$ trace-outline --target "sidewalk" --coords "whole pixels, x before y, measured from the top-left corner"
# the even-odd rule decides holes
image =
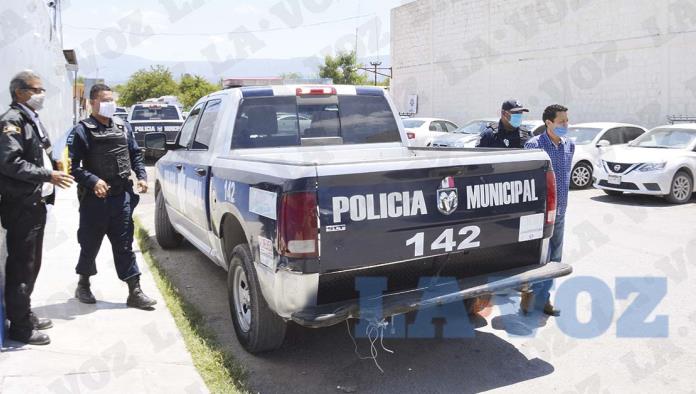
[[[46,331],[52,342],[49,346],[30,346],[8,341],[0,356],[0,392],[4,394],[15,393],[121,393],[125,392],[144,393],[205,393],[207,389],[196,369],[174,322],[135,243],[134,247],[142,273],[141,284],[146,294],[158,300],[155,311],[143,311],[126,307],[127,286],[117,278],[111,255],[111,245],[105,236],[97,261],[99,274],[92,278],[92,289],[98,301],[96,305],[81,304],[73,297],[77,279],[74,269],[80,250],[76,238],[79,219],[75,187],[69,190],[60,190],[54,210],[49,215],[45,236],[43,264],[32,298],[32,308],[38,316],[52,318],[55,327]]]

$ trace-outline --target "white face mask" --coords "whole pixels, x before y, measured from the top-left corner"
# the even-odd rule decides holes
[[[42,109],[44,105],[45,95],[45,93],[41,93],[39,94],[33,94],[30,98],[26,103],[29,106],[35,111],[38,111]]]
[[[109,102],[100,102],[99,107],[99,115],[100,115],[107,118],[111,118],[115,112],[116,107],[115,102],[111,101]]]

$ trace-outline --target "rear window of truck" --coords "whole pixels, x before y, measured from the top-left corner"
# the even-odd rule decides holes
[[[143,121],[166,120],[180,120],[179,114],[175,106],[140,106],[136,105],[133,110],[131,121]]]
[[[339,95],[336,103],[313,104],[299,103],[295,96],[255,97],[243,99],[235,121],[232,144],[232,149],[301,146],[303,139],[327,137],[339,137],[343,144],[354,144],[396,142],[401,141],[396,121],[386,99],[380,96],[354,95]]]

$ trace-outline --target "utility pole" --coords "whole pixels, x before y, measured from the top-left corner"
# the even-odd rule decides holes
[[[374,68],[374,86],[378,85],[377,84],[377,79],[378,71],[377,73],[378,67],[383,63],[380,61],[369,62]]]

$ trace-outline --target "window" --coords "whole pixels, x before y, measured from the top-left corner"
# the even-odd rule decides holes
[[[443,129],[443,125],[440,122],[436,121],[432,121],[430,125],[429,130],[435,132],[446,132],[446,129]]]
[[[347,95],[343,96],[339,96],[340,118],[341,124],[341,135],[345,144],[400,142],[401,138],[399,133],[397,124],[392,111],[384,97],[376,96],[354,96]]]
[[[192,148],[198,150],[207,150],[209,146],[217,121],[221,106],[221,100],[217,99],[218,100],[212,100],[208,102],[202,115],[199,123]]]
[[[296,116],[297,110],[296,97],[290,96],[278,96],[274,97],[260,97],[243,99],[235,121],[232,142],[232,148],[253,148],[295,146],[301,145],[296,122],[294,127],[292,120],[282,123],[283,129],[279,130],[279,123],[278,119],[288,115]]]
[[[190,112],[189,116],[186,121],[183,125],[179,133],[177,145],[183,148],[188,148],[189,144],[194,133],[199,116],[203,106],[203,102],[197,106]]]
[[[151,106],[141,105],[136,105],[133,110],[131,121],[142,121],[165,120],[180,120],[180,117],[176,107],[172,105],[168,106],[161,106],[155,105]]]
[[[600,136],[600,140],[606,140],[610,142],[610,145],[621,144],[623,143],[622,128],[615,128],[608,130],[601,138]]]
[[[422,125],[426,122],[421,120],[405,119],[407,120],[403,120],[404,129],[405,128],[418,128],[422,126]]]
[[[354,95],[340,95],[337,102],[332,102],[305,104],[298,105],[296,96],[284,96],[245,98],[242,102],[234,125],[232,149],[270,147],[301,146],[301,138],[341,137],[344,144],[399,142],[401,139],[394,115],[385,98],[380,96]]]
[[[444,123],[446,127],[447,132],[454,132],[457,128],[458,127],[454,124],[450,122],[444,122]]]
[[[639,128],[633,127],[625,127],[624,130],[624,143],[627,143],[632,141],[642,135],[645,131]]]

